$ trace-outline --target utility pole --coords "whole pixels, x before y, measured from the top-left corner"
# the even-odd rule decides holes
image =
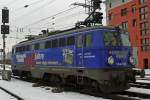
[[[6,37],[4,33],[2,37],[3,37],[3,70],[7,69],[5,68],[6,60],[6,59],[5,46],[5,37]]]
[[[6,25],[6,23],[9,23],[9,11],[7,7],[4,7],[2,10],[2,21],[3,25],[1,25],[1,32],[3,39],[3,68],[2,75],[2,79],[7,80],[11,80],[11,71],[6,71],[6,65],[5,67],[6,63],[6,55],[5,51],[6,45],[5,38],[6,40],[6,34],[9,34],[9,25]]]

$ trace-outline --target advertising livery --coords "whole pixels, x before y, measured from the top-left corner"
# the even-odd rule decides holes
[[[128,88],[128,82],[134,80],[134,76],[132,74],[132,68],[135,63],[132,53],[132,49],[129,42],[128,33],[116,28],[106,27],[92,27],[90,28],[85,28],[76,30],[68,31],[58,34],[43,38],[22,42],[13,47],[12,62],[12,69],[14,74],[26,77],[30,76],[36,78],[48,79],[48,76],[54,77],[54,76],[60,79],[59,81],[66,80],[62,82],[73,84],[78,84],[97,88],[104,92],[115,92],[124,90]],[[91,82],[90,84],[87,84],[87,80]],[[118,86],[115,82],[121,84]],[[91,86],[96,84],[96,86]],[[111,88],[113,89],[106,89]]]

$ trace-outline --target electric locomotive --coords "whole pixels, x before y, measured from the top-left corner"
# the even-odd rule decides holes
[[[111,27],[97,26],[89,27],[67,31],[54,35],[37,39],[30,40],[18,43],[13,47],[12,54],[12,70],[13,74],[22,77],[43,79],[45,81],[53,82],[56,84],[67,84],[81,87],[86,88],[96,89],[106,93],[117,92],[123,91],[129,88],[129,82],[134,80],[134,76],[132,72],[132,68],[134,65],[134,59],[132,53],[132,49],[128,37],[128,33],[124,32],[117,28]]]

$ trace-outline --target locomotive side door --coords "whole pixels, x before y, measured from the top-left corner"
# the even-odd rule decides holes
[[[79,34],[78,36],[77,34],[76,41],[76,66],[80,67],[78,68],[83,68],[84,66],[84,35],[83,34]]]

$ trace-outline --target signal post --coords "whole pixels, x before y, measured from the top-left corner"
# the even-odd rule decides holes
[[[9,22],[9,11],[7,7],[4,7],[2,10],[2,21],[3,25],[1,25],[1,32],[3,40],[3,68],[2,75],[2,79],[10,81],[8,80],[11,80],[11,71],[10,70],[6,70],[6,65],[5,67],[6,63],[6,55],[5,50],[6,44],[5,40],[6,38],[6,34],[9,34],[9,27],[10,26],[5,24],[7,23],[8,25]]]

